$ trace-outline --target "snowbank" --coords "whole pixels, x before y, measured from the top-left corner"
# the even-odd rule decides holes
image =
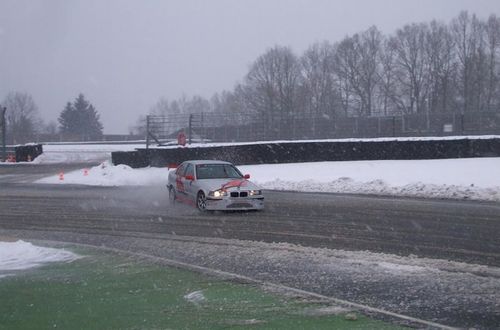
[[[77,259],[77,255],[69,251],[58,249],[34,246],[30,243],[22,241],[10,242],[4,242],[0,241],[0,278],[11,275],[11,271],[21,270],[40,266],[47,263],[56,262],[68,262]]]
[[[500,169],[500,158],[470,158],[466,159],[418,160],[350,161],[262,165],[242,166],[238,167],[244,172],[252,174],[253,181],[268,189],[319,192],[366,194],[436,198],[471,199],[491,201],[500,201],[500,176],[494,174]]]
[[[118,165],[114,166],[110,162],[106,161],[97,166],[87,169],[86,168],[68,173],[63,173],[63,179],[58,175],[49,177],[36,181],[36,183],[63,184],[76,184],[98,186],[126,186],[149,185],[164,185],[167,183],[169,168],[149,168],[133,169],[126,165]]]
[[[500,201],[500,176],[495,174],[500,167],[500,158],[468,158],[470,159],[361,161],[329,162],[282,164],[255,165],[239,166],[241,172],[251,174],[251,180],[267,189],[316,192],[369,194],[434,198],[470,199],[492,201]],[[37,181],[39,183],[66,184],[77,184],[103,186],[142,185],[166,185],[169,168],[153,168],[133,169],[125,165],[112,166],[109,162],[105,162],[88,170],[82,170],[64,174],[64,180],[60,180],[59,176],[53,176]]]
[[[121,151],[133,151],[135,148],[144,147],[144,144],[126,144],[122,145],[108,144],[83,144],[79,145],[75,144],[61,144],[53,145],[49,144],[47,145],[43,145],[43,154],[37,157],[32,163],[73,163],[96,162],[101,162],[111,158],[111,152],[120,150]]]

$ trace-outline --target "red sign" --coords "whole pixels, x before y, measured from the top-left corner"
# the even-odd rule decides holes
[[[178,140],[178,145],[185,146],[186,144],[186,136],[184,132],[180,132],[178,135],[177,142]]]

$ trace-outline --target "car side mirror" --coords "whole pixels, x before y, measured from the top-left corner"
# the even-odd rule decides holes
[[[250,179],[250,174],[245,174],[244,177],[244,179]]]
[[[192,175],[187,175],[186,174],[185,179],[190,181],[194,181],[194,176]]]

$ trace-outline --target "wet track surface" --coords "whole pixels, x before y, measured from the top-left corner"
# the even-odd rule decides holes
[[[418,200],[322,194],[279,192],[266,192],[266,209],[261,212],[218,212],[201,214],[195,209],[183,204],[169,205],[166,189],[159,187],[119,187],[111,188],[97,187],[5,184],[0,190],[0,206],[3,211],[1,223],[2,228],[68,230],[87,233],[110,233],[129,232],[158,233],[192,236],[229,238],[273,242],[286,242],[308,246],[372,251],[450,259],[488,265],[500,266],[500,205],[468,202]]]
[[[159,187],[123,187],[107,188],[61,185],[35,185],[28,182],[47,173],[56,174],[60,169],[53,166],[37,167],[6,166],[0,168],[0,230],[42,233],[46,234],[37,237],[100,245],[113,241],[115,246],[127,242],[139,249],[148,250],[148,243],[137,243],[137,239],[166,239],[167,235],[217,238],[290,243],[305,246],[358,251],[365,250],[406,256],[410,255],[500,267],[500,205],[465,201],[444,201],[284,192],[266,192],[266,209],[262,212],[227,213],[219,212],[203,214],[186,205],[169,205],[166,189]],[[407,313],[413,316],[436,320],[448,324],[491,328],[500,323],[500,302],[496,301],[500,292],[479,292],[468,300],[460,295],[456,302],[436,299],[435,306],[411,307],[412,297],[431,295],[439,288],[414,282],[412,288],[406,287],[404,282],[390,283],[382,279],[378,283],[358,282],[339,273],[329,277],[313,278],[296,264],[281,265],[273,275],[275,265],[265,264],[266,272],[254,261],[250,264],[243,259],[230,263],[191,257],[179,250],[177,255],[172,255],[175,248],[171,246],[169,257],[221,268],[227,271],[246,272],[250,275],[321,293],[390,309]],[[488,288],[499,279],[488,273],[482,277],[490,282],[481,284]],[[160,243],[151,241],[149,245],[158,247],[153,251],[161,251]],[[478,299],[481,294],[490,294],[490,300]],[[84,167],[79,164],[63,170]],[[412,292],[417,286],[421,292]]]

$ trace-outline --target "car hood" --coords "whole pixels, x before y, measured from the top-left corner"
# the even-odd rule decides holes
[[[198,180],[197,184],[202,188],[208,190],[217,190],[223,188],[227,190],[236,190],[239,186],[240,190],[256,190],[261,189],[259,186],[246,179],[202,179]]]

